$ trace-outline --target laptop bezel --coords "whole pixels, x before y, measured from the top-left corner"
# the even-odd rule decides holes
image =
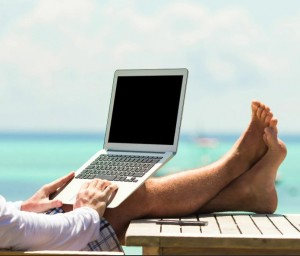
[[[104,149],[108,150],[119,151],[145,152],[176,152],[178,147],[179,134],[180,132],[183,109],[187,83],[188,71],[186,68],[179,68],[177,69],[131,69],[133,70],[120,69],[115,71],[114,76],[111,96],[105,136],[104,145]],[[182,81],[182,85],[179,104],[177,120],[174,138],[174,143],[171,145],[149,144],[118,143],[114,143],[108,142],[110,132],[110,128],[115,96],[117,82],[119,76],[171,76],[173,75],[179,75],[183,77]]]

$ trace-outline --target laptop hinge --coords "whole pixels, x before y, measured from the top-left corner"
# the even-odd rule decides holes
[[[148,153],[159,154],[163,154],[166,152],[161,152],[145,151],[136,151],[130,150],[132,151],[128,150],[129,151],[125,150],[105,150],[108,152],[120,152],[120,153],[124,152],[129,153],[129,152],[136,153],[145,153],[150,154]]]

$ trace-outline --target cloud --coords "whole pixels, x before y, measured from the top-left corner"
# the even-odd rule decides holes
[[[248,106],[251,98],[263,98],[276,105],[284,91],[290,97],[298,92],[299,48],[300,35],[298,29],[300,22],[299,16],[290,17],[283,15],[267,26],[256,18],[246,6],[230,5],[216,9],[212,8],[207,4],[201,4],[196,1],[169,1],[151,8],[139,1],[109,2],[86,0],[57,0],[51,1],[43,0],[34,2],[33,8],[9,23],[7,32],[0,34],[0,86],[2,93],[0,98],[7,109],[0,110],[0,118],[6,120],[0,129],[32,129],[97,130],[105,127],[113,73],[116,68],[143,68],[186,67],[190,69],[184,129],[198,129],[205,118],[208,129],[225,130],[241,129],[247,119],[244,113]],[[219,115],[221,105],[232,109],[230,102],[238,103],[239,109],[234,117],[229,115],[221,127],[216,119],[211,117]],[[195,122],[194,109],[209,105],[207,111],[199,113],[199,122]],[[286,92],[282,85],[287,80],[293,92]],[[292,108],[291,102],[286,101],[285,109]],[[17,116],[22,116],[22,122],[16,122]],[[235,122],[236,117],[240,118],[241,122]]]
[[[208,55],[207,62],[203,64],[211,71],[213,66],[220,67],[221,64],[211,65],[214,58],[219,60],[226,55],[239,55],[244,61],[253,62],[253,59],[247,57],[246,51],[262,37],[247,13],[241,9],[227,9],[214,13],[201,5],[193,3],[173,2],[149,16],[142,14],[134,4],[122,9],[115,6],[100,6],[105,10],[100,10],[95,1],[83,1],[77,0],[71,4],[68,0],[62,1],[39,1],[31,13],[19,20],[14,27],[11,34],[0,43],[8,50],[0,59],[12,62],[27,74],[43,76],[43,73],[51,75],[67,66],[73,68],[78,73],[85,73],[91,69],[95,70],[95,64],[107,63],[112,67],[117,63],[126,63],[130,65],[141,65],[141,58],[150,64],[176,62],[181,63],[189,54],[198,53]],[[234,64],[229,62],[227,69],[232,78]],[[103,53],[103,59],[96,61],[96,57],[100,58]],[[89,29],[93,33],[88,33]]]
[[[56,24],[63,28],[66,24],[73,25],[84,24],[88,24],[93,14],[94,10],[94,1],[88,0],[89,1],[77,0],[54,0],[50,1],[46,0],[37,1],[36,7],[25,17],[21,21],[18,25],[19,25],[21,29],[31,28],[31,27],[41,23],[44,24]]]

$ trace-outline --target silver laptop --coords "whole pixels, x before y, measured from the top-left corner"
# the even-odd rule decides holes
[[[66,204],[74,204],[78,192],[82,184],[90,179],[97,178],[109,180],[118,185],[118,191],[108,205],[109,208],[113,208],[119,205],[127,198],[152,175],[176,154],[178,143],[185,95],[188,73],[188,69],[151,69],[141,70],[115,70],[104,145],[103,149],[98,152],[76,171],[75,178],[54,197]]]

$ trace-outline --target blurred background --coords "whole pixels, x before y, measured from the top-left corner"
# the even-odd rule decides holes
[[[232,146],[233,142],[248,124],[250,113],[250,101],[257,98],[270,106],[279,123],[280,136],[288,146],[288,157],[280,169],[276,185],[279,196],[278,212],[299,212],[300,195],[299,188],[300,179],[298,161],[300,146],[299,70],[300,64],[300,1],[296,0],[213,0],[154,0],[150,1],[130,0],[107,1],[85,0],[0,0],[0,193],[10,200],[25,199],[43,184],[77,168],[102,147],[114,71],[123,68],[189,68],[189,75],[179,150],[175,158],[156,175],[162,175],[207,164],[217,159]]]
[[[116,68],[161,68],[186,67],[190,70],[182,131],[187,132],[240,132],[249,120],[249,104],[252,99],[259,99],[271,106],[274,113],[280,120],[280,131],[286,133],[298,133],[300,126],[298,100],[300,89],[299,83],[300,31],[300,2],[296,0],[266,0],[262,1],[250,0],[217,0],[213,1],[199,0],[134,1],[58,0],[0,0],[0,103],[1,131],[20,132],[99,132],[105,129],[113,75]]]
[[[204,165],[216,160],[224,154],[247,125],[249,120],[251,99],[258,99],[270,106],[274,114],[279,120],[279,134],[288,146],[288,156],[279,171],[276,183],[279,199],[278,213],[299,213],[300,203],[298,155],[300,151],[299,61],[300,55],[300,0],[213,0],[184,0],[160,1],[121,0],[115,1],[77,0],[0,0],[0,193],[10,200],[23,200],[36,191],[40,186],[76,169],[102,147],[114,70],[125,68],[189,68],[188,82],[178,155],[158,172],[158,176]]]

